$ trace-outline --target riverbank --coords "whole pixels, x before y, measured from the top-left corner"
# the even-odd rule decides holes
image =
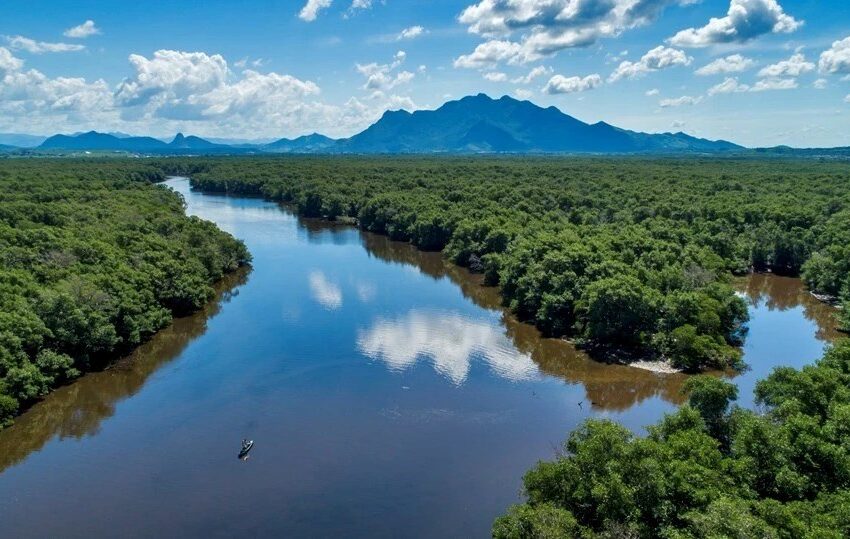
[[[55,389],[70,383],[84,373],[104,370],[117,359],[137,348],[177,317],[201,310],[214,295],[214,284],[251,261],[245,245],[211,223],[187,217],[178,195],[149,183],[159,178],[160,172],[143,163],[127,161],[63,161],[61,166],[50,160],[0,162],[0,199],[4,200],[0,226],[0,244],[5,246],[0,278],[0,334],[6,336],[0,340],[0,429]]]
[[[540,460],[549,460],[567,433],[589,418],[612,418],[636,435],[680,406],[685,375],[661,375],[621,365],[595,362],[563,340],[542,337],[537,329],[504,313],[496,289],[481,286],[481,276],[407,244],[354,228],[301,217],[264,199],[204,195],[190,190],[187,181],[171,181],[168,185],[184,195],[187,212],[241,238],[254,256],[250,278],[211,307],[215,316],[183,318],[115,366],[57,390],[0,435],[0,451],[15,455],[0,477],[0,520],[7,535],[18,537],[110,536],[119,521],[130,536],[209,535],[211,527],[272,536],[319,537],[340,535],[393,536],[400,530],[418,529],[423,536],[488,537],[493,519],[516,502],[523,472]],[[746,288],[752,328],[744,352],[753,369],[728,379],[739,387],[741,407],[753,408],[753,385],[775,366],[803,367],[819,356],[826,340],[798,280],[753,277]],[[247,484],[268,495],[242,500],[231,497],[233,484]],[[248,463],[237,460],[239,441],[248,437],[258,442]],[[328,507],[343,508],[326,519]],[[380,507],[381,518],[367,518]]]

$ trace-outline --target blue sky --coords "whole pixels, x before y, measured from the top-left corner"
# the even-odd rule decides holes
[[[850,3],[844,0],[402,0],[180,1],[4,1],[0,20],[0,132],[48,134],[92,129],[169,137],[178,131],[211,137],[274,138],[320,132],[333,136],[348,136],[369,125],[387,109],[434,109],[445,101],[480,92],[496,97],[507,94],[557,108],[587,122],[600,121],[645,132],[684,131],[701,137],[729,139],[747,145],[850,146]]]

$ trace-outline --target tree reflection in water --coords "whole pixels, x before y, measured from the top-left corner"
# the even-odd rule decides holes
[[[137,393],[153,373],[180,355],[187,345],[206,331],[208,321],[218,314],[222,306],[238,293],[239,287],[247,282],[250,269],[244,268],[224,278],[216,287],[216,298],[202,310],[190,316],[177,319],[168,327],[159,332],[129,355],[119,360],[102,372],[90,373],[69,385],[58,389],[17,418],[15,424],[0,432],[0,472],[19,462],[57,436],[61,438],[79,438],[96,434],[103,420],[112,416],[117,403]]]

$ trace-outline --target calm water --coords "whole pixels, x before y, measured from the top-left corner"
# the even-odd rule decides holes
[[[541,339],[535,330],[500,311],[495,290],[479,286],[478,279],[430,254],[352,228],[299,219],[267,201],[191,193],[186,179],[167,182],[186,196],[189,211],[244,239],[254,256],[254,267],[222,282],[219,298],[202,313],[178,321],[110,370],[88,376],[54,393],[0,434],[0,534],[5,537],[194,536],[381,537],[488,536],[492,519],[518,500],[522,473],[538,459],[551,457],[566,433],[587,417],[611,417],[638,431],[680,404],[681,375],[662,375],[589,361],[563,341]],[[744,404],[751,404],[753,383],[779,364],[799,366],[818,358],[826,341],[833,337],[831,311],[805,293],[797,280],[755,276],[738,284],[751,304],[752,320],[745,353],[752,370],[738,377]],[[243,436],[257,443],[247,463],[235,459]]]

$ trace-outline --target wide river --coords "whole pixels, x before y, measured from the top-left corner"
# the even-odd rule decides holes
[[[538,460],[552,457],[568,432],[588,417],[612,418],[639,432],[681,403],[681,375],[663,375],[590,361],[564,341],[540,338],[535,329],[517,322],[499,308],[496,291],[435,255],[348,227],[301,219],[276,204],[258,199],[215,196],[191,192],[186,179],[171,179],[166,184],[184,195],[190,213],[212,221],[246,242],[255,259],[252,268],[222,282],[218,298],[204,312],[179,320],[108,371],[92,374],[52,394],[0,433],[0,537],[209,537],[213,536],[342,537],[486,537],[494,518],[520,499],[521,474]],[[752,317],[744,360],[753,368],[735,379],[741,389],[741,405],[751,406],[754,382],[778,365],[802,366],[820,356],[825,343],[835,337],[831,310],[806,294],[797,280],[757,275],[738,283],[749,302]],[[244,436],[257,442],[247,462],[235,458]]]

